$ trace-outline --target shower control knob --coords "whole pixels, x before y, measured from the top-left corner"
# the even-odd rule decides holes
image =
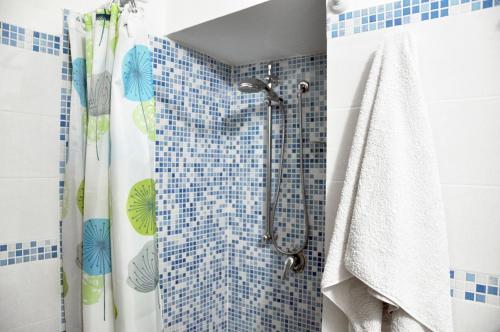
[[[285,265],[284,270],[282,275],[282,279],[284,280],[288,279],[288,274],[295,264],[296,259],[295,256],[288,256],[285,261]]]
[[[285,266],[283,271],[282,278],[284,280],[288,279],[288,274],[289,276],[290,271],[297,273],[303,272],[306,264],[306,260],[303,251],[301,251],[296,254],[288,255],[285,261]]]

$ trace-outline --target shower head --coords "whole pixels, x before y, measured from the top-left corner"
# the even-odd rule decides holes
[[[238,89],[240,92],[247,93],[256,93],[264,90],[269,89],[267,85],[259,79],[253,77],[244,80],[240,83]]]
[[[261,91],[265,91],[270,99],[273,101],[279,101],[280,99],[278,95],[267,85],[262,81],[256,78],[252,77],[253,78],[248,78],[241,81],[238,87],[238,90],[243,93],[257,93]]]

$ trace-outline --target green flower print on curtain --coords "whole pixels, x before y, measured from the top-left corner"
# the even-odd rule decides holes
[[[104,278],[100,276],[90,276],[86,275],[83,279],[82,284],[82,296],[83,304],[88,305],[96,304],[102,296],[104,287]]]
[[[156,107],[154,99],[150,100],[142,103],[136,107],[133,111],[132,115],[133,121],[136,126],[142,133],[147,135],[148,139],[154,142],[156,139],[155,131],[156,111]]]
[[[86,71],[87,81],[90,81],[90,77],[93,69],[93,13],[86,13],[83,18],[84,24],[84,28],[86,33],[85,44]]]
[[[85,184],[85,180],[82,180],[78,188],[78,190],[76,196],[77,207],[83,217],[84,207],[84,200]]]
[[[63,299],[68,293],[69,287],[68,285],[66,273],[63,268],[62,272],[63,276],[62,275],[63,291]]]
[[[156,234],[155,190],[153,179],[144,179],[144,180],[137,182],[131,189],[128,196],[127,205],[127,213],[129,220],[135,231],[142,235],[152,235]]]

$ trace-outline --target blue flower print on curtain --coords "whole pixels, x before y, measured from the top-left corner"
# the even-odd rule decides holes
[[[81,106],[83,107],[87,107],[86,78],[86,60],[82,58],[75,58],[72,63],[72,82],[75,89],[79,97]]]
[[[124,93],[126,98],[132,101],[137,101],[142,102],[151,99],[153,95],[152,66],[151,55],[149,48],[143,45],[136,45],[129,50],[125,55],[122,67],[122,74],[124,89]]]
[[[111,259],[110,236],[110,226],[109,219],[88,219],[83,226],[83,270],[90,275],[103,275],[111,272]]]

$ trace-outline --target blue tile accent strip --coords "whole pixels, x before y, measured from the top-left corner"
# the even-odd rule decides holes
[[[496,306],[500,306],[499,282],[500,276],[496,275],[483,273],[466,271],[462,270],[450,269],[450,293],[453,298],[487,304]]]
[[[57,35],[54,35],[28,29],[4,22],[0,22],[1,32],[0,41],[0,45],[10,46],[53,55],[59,55],[61,47],[61,36]]]
[[[57,258],[59,257],[58,240],[53,239],[51,240],[35,240],[12,243],[0,243],[0,267],[3,267],[11,265]]]
[[[438,19],[449,16],[452,16],[496,7],[500,7],[500,0],[461,0],[442,0],[438,1],[420,0],[411,1],[407,0],[399,0],[382,5],[351,11],[337,15],[329,15],[327,22],[327,34],[328,38],[338,38],[365,32],[389,28],[396,26]]]

